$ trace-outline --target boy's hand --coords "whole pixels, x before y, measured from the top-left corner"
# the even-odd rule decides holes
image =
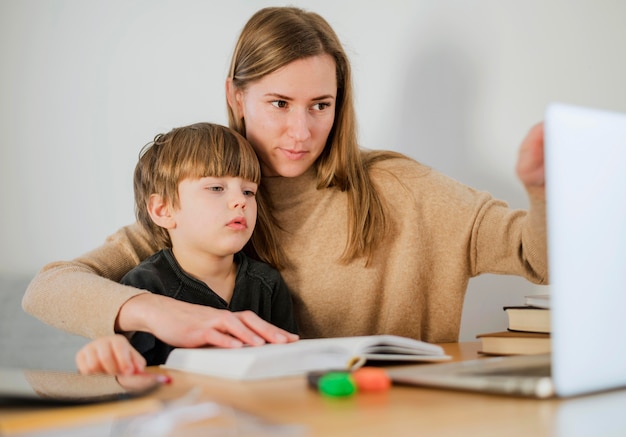
[[[87,344],[77,352],[76,358],[76,362],[79,372],[83,374],[89,374],[102,373],[114,375],[130,375],[143,372],[146,366],[146,361],[140,353],[134,349],[126,337],[118,334],[96,339]]]

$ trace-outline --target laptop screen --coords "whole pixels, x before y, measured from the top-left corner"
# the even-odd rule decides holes
[[[555,103],[547,108],[545,120],[545,158],[549,259],[552,317],[552,371],[557,394],[561,396],[569,396],[626,384],[626,341],[622,338],[626,331],[626,218],[626,115],[612,112]]]

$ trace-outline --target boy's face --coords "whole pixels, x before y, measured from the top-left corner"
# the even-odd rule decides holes
[[[184,251],[189,256],[200,256],[213,255],[217,257],[229,256],[241,250],[250,238],[256,223],[257,211],[256,195],[257,183],[234,177],[205,177],[198,179],[185,179],[178,184],[179,206],[171,211],[175,224],[169,230],[175,254]]]

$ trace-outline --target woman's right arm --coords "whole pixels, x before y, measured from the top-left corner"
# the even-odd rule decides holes
[[[106,239],[103,245],[74,260],[56,262],[46,265],[34,278],[29,285],[23,298],[22,305],[25,311],[46,323],[68,332],[90,338],[94,338],[113,334],[120,309],[131,298],[145,292],[132,287],[119,284],[121,277],[158,249],[140,225],[136,223],[122,228]]]
[[[174,346],[193,347],[211,344],[226,347],[238,347],[243,344],[282,343],[296,341],[298,337],[265,321],[251,311],[233,312],[183,302],[167,297],[151,293],[117,283],[125,274],[158,249],[138,223],[121,229],[107,239],[102,246],[72,261],[51,263],[43,268],[30,283],[22,302],[24,310],[42,321],[65,331],[93,339],[121,332],[145,331]]]

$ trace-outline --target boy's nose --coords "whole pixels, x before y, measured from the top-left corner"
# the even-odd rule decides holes
[[[247,201],[246,197],[242,194],[238,195],[235,195],[231,200],[231,207],[234,209],[240,208],[245,209],[247,202]]]

